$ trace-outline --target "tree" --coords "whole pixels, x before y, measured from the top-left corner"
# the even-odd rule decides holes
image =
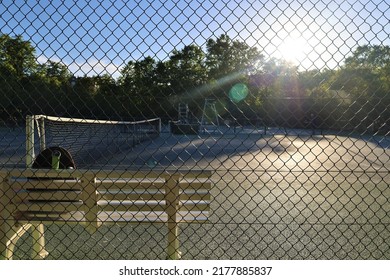
[[[355,108],[352,109],[354,113],[354,121],[363,131],[370,130],[375,131],[386,124],[390,116],[389,108],[390,108],[389,100],[390,96],[390,47],[382,45],[364,45],[357,48],[352,55],[345,60],[345,67],[339,72],[339,80],[345,83],[345,89],[355,96],[356,100],[355,104]]]
[[[21,118],[34,100],[29,99],[26,89],[29,83],[27,78],[36,71],[36,60],[34,55],[35,50],[31,43],[23,40],[21,36],[12,37],[6,34],[0,34],[0,97],[1,101],[0,110],[1,119],[15,118]]]
[[[70,72],[66,66],[60,62],[56,62],[49,60],[46,63],[38,65],[38,69],[37,74],[41,76],[42,78],[46,80],[46,82],[51,84],[54,86],[58,87],[62,85],[66,85],[69,81],[71,77],[71,73]]]
[[[389,67],[390,63],[390,46],[376,45],[371,46],[369,45],[364,45],[356,48],[351,57],[346,58],[345,63],[346,67],[361,68],[367,68],[373,70],[380,70]]]
[[[229,92],[235,84],[242,83],[248,86],[249,82],[249,76],[258,72],[264,60],[264,58],[256,47],[251,47],[244,42],[231,39],[227,34],[223,34],[215,40],[210,38],[206,44],[206,60],[205,64],[207,68],[208,78],[208,92],[205,97],[217,99],[217,109],[223,114],[228,114],[227,118],[244,119],[252,118],[255,112],[246,101],[250,99],[257,100],[250,96],[245,100],[240,101],[239,103],[231,101],[229,97]],[[248,117],[248,112],[252,116]],[[249,93],[254,95],[254,92]]]
[[[336,78],[332,86],[333,89],[342,89],[355,96],[364,98],[381,97],[388,94],[390,89],[390,47],[377,45],[373,46],[365,45],[357,47],[350,57],[346,58],[345,64],[336,74]]]
[[[119,79],[120,86],[121,86],[123,95],[131,98],[131,102],[127,106],[132,107],[128,110],[138,116],[136,117],[143,118],[153,117],[156,115],[155,108],[159,108],[159,101],[156,95],[159,92],[156,74],[157,62],[151,57],[149,56],[144,59],[136,62],[132,61],[128,62],[125,67],[121,71],[121,75]]]
[[[261,63],[263,62],[264,58],[257,49],[256,47],[249,47],[246,43],[231,39],[228,35],[223,34],[215,40],[213,39],[209,39],[206,46],[207,50],[206,61],[206,66],[208,67],[209,79],[219,79],[234,74],[248,74],[256,71]]]
[[[376,45],[371,46],[369,45],[358,46],[351,56],[345,60],[345,69],[350,71],[355,75],[367,81],[371,81],[372,86],[378,87],[374,91],[374,92],[382,94],[388,93],[390,89],[390,46]],[[373,93],[373,88],[369,90]]]
[[[155,83],[155,78],[156,61],[151,57],[149,56],[144,59],[136,62],[132,61],[128,62],[126,66],[121,70],[121,76],[119,79],[120,83],[125,89],[129,94],[138,95],[142,95],[146,94],[149,95],[151,89]]]
[[[35,50],[29,41],[24,41],[21,35],[19,35],[14,38],[3,33],[0,37],[0,71],[2,75],[6,74],[14,77],[18,79],[28,76],[36,71],[37,65],[35,55]]]
[[[205,64],[205,55],[201,48],[194,45],[190,45],[186,46],[180,51],[174,50],[172,55],[170,57],[169,64],[169,68],[171,76],[171,83],[174,88],[180,88],[184,91],[200,85],[205,83],[207,76]]]
[[[177,104],[181,102],[188,103],[192,112],[198,111],[203,101],[202,95],[198,94],[199,88],[207,82],[207,73],[205,63],[205,54],[201,48],[195,45],[188,45],[179,51],[175,49],[169,59],[165,64],[165,75],[169,77],[169,88],[165,89],[164,97],[169,99],[170,103],[175,106],[171,110],[176,110]]]

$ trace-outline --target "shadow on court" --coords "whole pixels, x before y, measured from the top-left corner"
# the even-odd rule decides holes
[[[166,167],[171,166],[193,168],[206,168],[228,170],[253,170],[276,171],[354,171],[358,172],[373,171],[383,171],[387,172],[390,168],[390,151],[387,145],[388,139],[382,137],[377,139],[373,137],[369,139],[332,135],[268,135],[256,134],[194,135],[186,136],[164,133],[157,139],[144,143],[115,155],[108,159],[104,158],[96,163],[96,167],[109,166],[126,168],[153,167]]]

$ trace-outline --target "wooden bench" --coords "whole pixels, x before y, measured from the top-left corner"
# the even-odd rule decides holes
[[[48,254],[45,249],[44,224],[57,223],[82,223],[92,235],[103,223],[166,223],[168,228],[167,239],[167,259],[180,259],[178,232],[180,223],[203,222],[207,221],[210,207],[211,172],[203,170],[198,171],[158,170],[116,171],[69,170],[25,169],[13,169],[11,170],[0,170],[0,257],[4,259],[12,259],[16,242],[26,231],[32,228],[33,246],[33,259],[44,259]]]

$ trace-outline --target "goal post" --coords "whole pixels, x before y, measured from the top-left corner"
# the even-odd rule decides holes
[[[27,116],[26,119],[26,167],[31,168],[35,157],[34,144],[35,137],[34,136],[35,132],[34,125],[34,120],[33,116]]]

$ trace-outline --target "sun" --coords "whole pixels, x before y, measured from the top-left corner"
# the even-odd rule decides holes
[[[304,38],[300,37],[289,37],[284,40],[281,43],[278,47],[278,51],[281,58],[295,65],[301,65],[306,58],[307,60],[308,43]]]

